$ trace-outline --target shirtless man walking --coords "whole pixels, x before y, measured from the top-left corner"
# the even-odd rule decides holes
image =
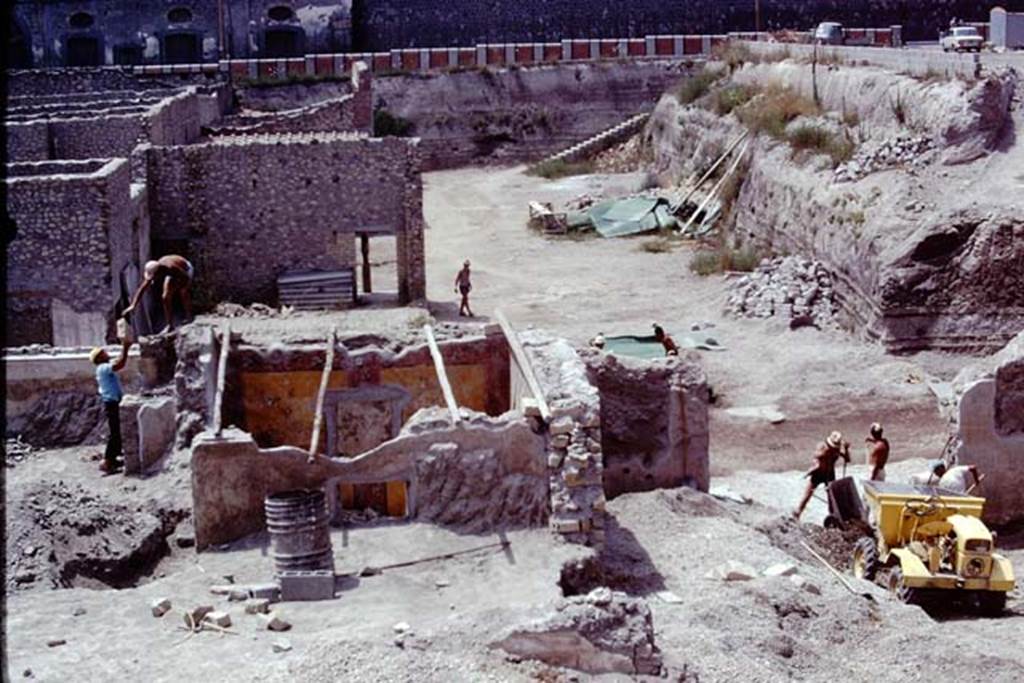
[[[173,301],[176,295],[180,300],[188,320],[192,318],[191,300],[189,291],[194,275],[194,268],[188,260],[178,255],[166,255],[157,260],[147,262],[144,269],[144,278],[128,306],[121,315],[127,318],[136,307],[144,292],[159,281],[162,281],[162,292],[161,299],[166,323],[165,332],[174,328],[173,311]]]
[[[889,457],[890,449],[890,445],[887,439],[882,436],[883,432],[882,426],[878,422],[871,424],[870,431],[870,435],[864,440],[867,444],[868,454],[868,464],[871,464],[872,470],[869,479],[873,481],[885,481],[885,467]]]
[[[459,311],[459,315],[473,317],[474,315],[470,309],[469,300],[469,294],[472,288],[470,277],[470,260],[465,260],[463,267],[458,273],[455,279],[455,292],[461,294],[462,297]]]

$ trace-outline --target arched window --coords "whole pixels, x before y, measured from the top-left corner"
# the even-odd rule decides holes
[[[275,21],[291,21],[295,16],[294,12],[290,7],[278,5],[270,8],[267,13],[269,18]]]
[[[183,7],[177,7],[170,10],[167,14],[167,18],[170,23],[187,23],[192,21],[193,17],[191,10]]]
[[[68,22],[71,27],[77,29],[86,29],[92,27],[96,21],[91,14],[84,12],[77,12],[69,16]]]

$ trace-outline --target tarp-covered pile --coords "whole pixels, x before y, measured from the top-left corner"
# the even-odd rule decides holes
[[[588,229],[592,226],[602,237],[615,237],[636,234],[674,227],[678,226],[669,208],[669,202],[662,197],[641,197],[607,200],[594,205],[584,212],[569,214],[568,221],[570,229]]]

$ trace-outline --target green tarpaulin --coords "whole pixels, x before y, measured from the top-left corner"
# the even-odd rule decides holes
[[[588,213],[590,220],[597,231],[604,237],[615,237],[642,233],[665,228],[674,228],[677,224],[669,209],[669,202],[663,198],[635,197],[634,198],[610,200],[596,204],[589,209]]]

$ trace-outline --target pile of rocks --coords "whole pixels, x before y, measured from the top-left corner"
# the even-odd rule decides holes
[[[33,446],[22,441],[20,435],[15,438],[6,438],[5,443],[5,463],[7,467],[12,468],[18,463],[22,462],[27,458],[33,454]]]
[[[928,162],[927,153],[934,149],[934,142],[929,136],[920,136],[902,136],[884,141],[879,145],[862,147],[852,159],[838,166],[834,172],[834,182],[852,182],[871,173],[894,167],[910,165],[921,166]]]
[[[658,675],[662,669],[662,655],[656,645],[651,610],[643,600],[599,586],[586,595],[574,596],[560,600],[549,615],[523,627],[517,628],[493,645],[515,656],[540,660],[551,665],[567,667],[593,674]]]
[[[819,327],[835,327],[838,308],[835,302],[832,277],[822,263],[803,257],[788,256],[772,258],[763,262],[753,272],[738,279],[733,283],[725,311],[738,317],[765,318],[780,316],[789,319],[792,326],[798,326],[802,323]]]

